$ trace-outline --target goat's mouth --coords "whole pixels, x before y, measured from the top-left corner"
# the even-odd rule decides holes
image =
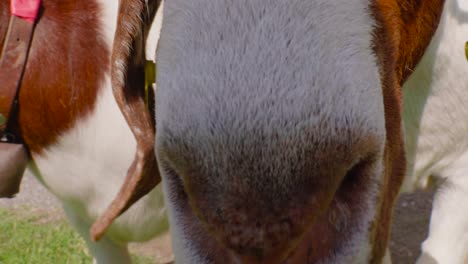
[[[221,221],[213,221],[216,217],[207,217],[206,212],[200,209],[204,207],[187,191],[181,178],[175,171],[168,169],[165,174],[166,181],[170,187],[170,200],[177,212],[177,224],[183,226],[185,232],[184,236],[189,242],[190,247],[196,250],[199,255],[210,255],[209,259],[214,259],[216,264],[219,260],[225,263],[283,263],[287,264],[325,262],[335,262],[335,256],[346,250],[354,236],[360,234],[366,236],[371,230],[371,220],[373,212],[370,199],[378,199],[372,196],[373,186],[377,189],[374,161],[367,160],[359,163],[350,169],[337,188],[332,199],[327,202],[327,206],[319,213],[315,210],[305,210],[305,214],[316,215],[315,217],[308,217],[304,214],[298,214],[297,222],[292,223],[290,218],[280,222],[280,227],[284,222],[284,241],[275,239],[282,236],[267,236],[265,229],[261,232],[257,230],[254,236],[242,236],[245,225],[239,225],[241,229],[232,228],[232,224],[242,222],[244,216],[234,215],[240,219],[229,220],[225,217],[217,218]],[[260,217],[257,222],[248,228],[261,228],[266,220]],[[215,214],[222,214],[214,209]],[[294,225],[300,226],[297,228],[290,227]]]

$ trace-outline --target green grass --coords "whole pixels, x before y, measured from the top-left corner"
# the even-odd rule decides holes
[[[88,255],[85,243],[73,229],[63,220],[54,220],[43,223],[44,216],[34,215],[30,213],[19,213],[0,208],[0,264],[83,264],[92,263],[92,258]],[[139,256],[133,256],[134,262],[141,264],[153,263],[149,259]]]

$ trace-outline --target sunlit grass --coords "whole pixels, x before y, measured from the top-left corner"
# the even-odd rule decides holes
[[[39,264],[48,263],[69,264],[92,263],[92,259],[87,252],[86,245],[82,239],[68,224],[65,220],[56,220],[44,221],[45,217],[34,214],[21,212],[21,213],[0,208],[0,264]],[[153,263],[146,257],[134,256],[134,262],[140,264]]]

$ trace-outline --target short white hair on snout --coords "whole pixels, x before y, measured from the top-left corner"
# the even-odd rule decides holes
[[[309,1],[217,0],[172,0],[165,3],[163,26],[157,54],[158,71],[156,103],[157,123],[156,151],[160,163],[175,237],[175,252],[177,261],[198,259],[204,263],[200,254],[184,232],[186,215],[196,215],[224,242],[223,235],[240,238],[225,241],[237,252],[254,253],[245,248],[251,246],[260,255],[268,255],[269,237],[255,238],[253,244],[242,244],[245,235],[232,230],[234,224],[243,225],[255,235],[275,225],[273,215],[282,213],[287,222],[283,227],[287,236],[306,223],[293,219],[303,215],[306,206],[321,208],[321,198],[328,202],[347,171],[356,164],[371,157],[381,157],[385,141],[385,121],[380,77],[375,55],[371,51],[373,23],[369,14],[367,1],[333,1],[325,0]],[[186,213],[187,207],[181,206],[181,197],[176,190],[183,190],[194,213]],[[257,225],[248,222],[258,216]],[[338,10],[334,12],[323,12],[324,8]],[[373,166],[371,170],[380,171],[380,165]],[[226,235],[218,227],[226,225]],[[347,207],[337,203],[335,210]],[[329,14],[347,14],[346,18]],[[336,27],[338,21],[347,26]]]

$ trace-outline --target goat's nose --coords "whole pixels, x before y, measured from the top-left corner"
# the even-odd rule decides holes
[[[267,201],[250,196],[252,199],[235,199],[236,204],[230,204],[231,198],[227,197],[220,198],[225,201],[215,210],[206,209],[203,205],[198,206],[197,201],[192,199],[192,205],[200,209],[199,213],[213,235],[227,248],[231,251],[239,263],[266,263],[270,264],[281,263],[295,247],[316,217],[322,213],[330,199],[330,192],[316,192],[312,195],[298,193],[296,197],[292,197],[283,204],[278,204],[274,201]],[[318,200],[324,202],[317,204]],[[236,203],[241,200],[241,204]]]
[[[229,202],[224,204],[224,210],[218,209],[215,216],[204,211],[203,217],[208,224],[211,233],[221,241],[232,253],[237,262],[242,264],[265,263],[271,264],[282,263],[293,255],[297,255],[299,249],[304,250],[304,243],[313,243],[313,248],[320,247],[327,248],[328,242],[320,245],[314,244],[313,240],[322,242],[326,241],[333,241],[336,234],[333,232],[347,232],[349,225],[354,225],[354,221],[366,210],[365,201],[372,178],[380,172],[373,157],[353,165],[345,171],[339,173],[341,179],[331,182],[328,188],[322,187],[320,191],[305,187],[295,192],[296,197],[291,197],[289,201],[281,205],[270,203],[254,198],[249,201],[245,201],[242,206],[229,206]],[[323,252],[313,252],[318,256]]]
[[[304,237],[317,234],[322,237],[318,243],[325,241],[330,248],[338,247],[329,233],[346,227],[351,218],[356,218],[368,207],[364,200],[368,196],[358,195],[367,193],[371,175],[381,173],[374,160],[381,160],[385,137],[371,129],[355,128],[335,128],[331,134],[325,129],[294,133],[286,131],[282,134],[254,133],[248,137],[239,138],[236,133],[225,135],[221,133],[215,137],[203,138],[202,144],[189,142],[182,137],[168,142],[177,146],[183,145],[183,148],[160,148],[165,166],[172,169],[170,174],[181,181],[183,196],[187,201],[191,211],[204,225],[210,237],[214,238],[224,248],[229,249],[238,263],[266,263],[271,264],[282,263],[302,245]],[[310,229],[327,227],[323,232]],[[332,219],[333,227],[329,227],[327,219]],[[352,216],[354,209],[360,212]],[[314,250],[322,245],[314,245]]]

